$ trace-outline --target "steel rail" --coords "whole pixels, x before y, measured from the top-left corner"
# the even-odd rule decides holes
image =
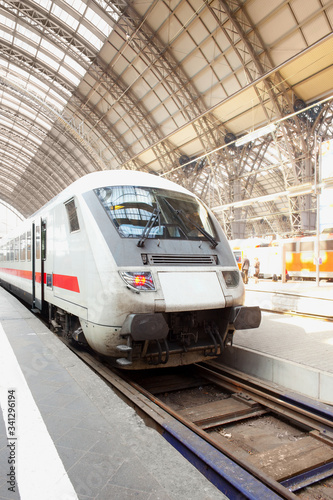
[[[267,386],[264,382],[251,376],[242,374],[237,371],[221,365],[213,361],[195,365],[201,374],[211,382],[237,392],[241,389],[247,392],[253,399],[272,410],[284,415],[293,420],[312,429],[322,432],[326,435],[327,442],[331,445],[333,444],[333,407],[299,395],[294,393],[287,393],[271,386]]]
[[[209,434],[187,419],[183,417],[148,391],[135,382],[129,379],[124,373],[105,364],[86,351],[79,351],[65,341],[69,348],[117,391],[122,398],[124,398],[156,423],[161,428],[161,434],[220,490],[231,498],[242,498],[252,500],[276,500],[280,499],[293,500],[298,498],[285,487],[251,464],[238,458],[228,450],[211,438]]]
[[[333,446],[333,407],[311,399],[305,396],[293,393],[286,393],[281,389],[266,385],[263,381],[242,373],[231,368],[223,366],[212,360],[212,361],[198,365],[197,366],[202,376],[219,386],[229,390],[239,392],[240,389],[244,390],[249,397],[271,410],[274,413],[285,416],[297,424],[306,428],[310,436],[330,446]],[[311,469],[281,481],[280,484],[292,491],[296,491],[310,485],[333,476],[333,462],[328,462],[319,465]],[[207,365],[207,368],[201,365]]]

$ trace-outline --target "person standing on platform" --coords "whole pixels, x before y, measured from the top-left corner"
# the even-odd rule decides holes
[[[246,255],[244,255],[244,257],[242,265],[242,275],[244,284],[248,284],[248,277],[250,265],[250,262]]]
[[[260,267],[260,263],[258,257],[255,257],[254,269],[254,273],[253,275],[255,279],[255,283],[258,283],[259,279]]]

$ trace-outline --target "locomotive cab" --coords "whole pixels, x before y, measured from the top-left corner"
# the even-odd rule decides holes
[[[244,307],[244,288],[236,262],[225,237],[215,218],[197,198],[184,189],[166,180],[143,174],[131,175],[121,184],[104,185],[84,193],[83,197],[103,237],[109,258],[108,277],[99,272],[105,302],[102,314],[94,320],[81,322],[83,332],[89,344],[99,352],[116,359],[118,364],[131,369],[153,367],[157,365],[172,365],[187,364],[220,354],[226,345],[231,344],[235,328],[256,328],[260,322],[260,309]],[[97,335],[98,325],[111,323],[113,327],[108,334],[104,328]],[[138,182],[134,184],[133,177],[138,177]],[[107,268],[105,261],[102,267]]]
[[[26,221],[2,242],[0,249],[0,283],[31,305],[32,309],[47,313],[52,328],[77,341],[87,344],[98,353],[112,359],[123,368],[142,369],[158,366],[174,366],[191,363],[219,355],[227,344],[231,344],[235,329],[258,327],[260,320],[260,309],[244,307],[244,288],[235,259],[219,224],[207,207],[186,189],[160,177],[140,172],[118,170],[95,172],[81,178],[68,187]]]

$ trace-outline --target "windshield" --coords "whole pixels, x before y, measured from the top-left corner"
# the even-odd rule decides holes
[[[213,224],[207,211],[203,205],[193,197],[189,195],[172,191],[154,188],[130,186],[114,186],[95,189],[95,193],[121,236],[127,238],[141,238],[147,225],[151,225],[147,238],[170,239],[183,239],[198,240],[207,238],[199,229],[203,229],[211,236],[216,238],[216,233]]]

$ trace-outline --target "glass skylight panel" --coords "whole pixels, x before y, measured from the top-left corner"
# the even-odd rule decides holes
[[[21,48],[32,55],[34,57],[36,56],[37,50],[37,49],[26,42],[16,37],[15,37],[13,42],[14,44],[15,45]]]
[[[51,123],[47,122],[40,117],[41,116],[36,116],[35,123],[36,121],[36,125],[41,126],[43,128],[47,131],[51,129],[53,125]]]
[[[11,19],[1,14],[0,15],[0,23],[12,29],[16,28],[15,27],[15,22]]]
[[[26,136],[26,137],[28,136],[28,132],[26,130],[19,126],[14,123],[12,123],[12,127],[11,128],[12,130],[20,135]]]
[[[112,30],[112,26],[99,16],[95,11],[88,7],[87,11],[85,15],[86,19],[90,21],[97,29],[107,37],[109,36]]]
[[[49,11],[50,8],[52,4],[52,1],[50,0],[33,0],[34,2],[35,3],[39,5],[46,10]]]
[[[64,106],[62,106],[59,102],[48,95],[45,100],[45,101],[51,108],[56,110],[56,112],[61,113],[63,110]]]
[[[21,152],[23,149],[23,148],[21,144],[20,144],[16,141],[10,138],[6,137],[3,138],[6,140],[7,145],[9,145],[16,149],[19,149]],[[32,155],[29,151],[29,156],[33,156]]]
[[[55,70],[58,70],[59,66],[59,62],[54,60],[48,56],[40,50],[38,52],[38,58],[44,62],[49,66]]]
[[[22,106],[20,110],[20,113],[24,116],[31,120],[29,121],[34,121],[36,118],[36,112],[33,112],[30,107],[29,109],[27,108]]]
[[[72,94],[72,92],[57,81],[53,81],[53,87],[54,87],[58,88],[61,93],[65,93],[66,94],[70,97]]]
[[[107,2],[103,0],[98,0],[98,2],[100,6],[103,10],[104,11],[113,17],[113,18],[116,22],[119,18],[119,15],[115,9],[117,8],[113,6],[111,8],[110,2]]]
[[[65,63],[75,71],[82,76],[85,75],[86,71],[86,69],[84,68],[71,57],[67,55],[66,54],[64,61]]]
[[[7,71],[7,69],[9,65],[8,66],[8,61],[4,60],[0,58],[0,65],[1,69],[6,69]],[[3,71],[2,72],[3,74]]]
[[[62,65],[59,69],[59,73],[61,74],[75,86],[76,86],[80,83],[80,79],[76,77],[73,73],[69,71],[63,66]]]
[[[40,89],[44,89],[46,93],[50,88],[50,85],[47,84],[41,80],[32,75],[31,75],[29,79],[29,83],[33,84],[36,88]]]
[[[22,78],[23,76],[24,80],[28,80],[29,76],[29,73],[23,69],[17,66],[11,64],[10,67],[13,71],[13,72],[18,74],[22,82]],[[16,75],[13,76],[16,77]]]
[[[65,10],[58,6],[54,4],[52,8],[52,14],[53,14],[70,27],[74,30],[76,30],[79,24],[79,21],[78,21],[72,16],[65,11]]]
[[[80,0],[63,0],[75,10],[81,14],[85,11],[86,7],[87,7],[85,3]]]
[[[2,104],[7,106],[10,108],[16,110],[14,111],[18,111],[20,107],[20,103],[15,97],[11,96],[9,97],[11,98],[3,97],[2,102]]]
[[[6,183],[1,183],[1,184],[3,187],[5,191],[13,192],[14,191],[14,187],[10,187],[8,184],[8,181],[4,182]]]
[[[55,58],[59,60],[60,61],[62,61],[65,55],[65,53],[60,49],[45,39],[43,39],[41,43],[41,46],[46,49],[49,53],[55,56]]]
[[[42,139],[31,133],[30,132],[27,136],[28,139],[32,142],[36,144],[36,146],[38,146],[42,144],[43,143],[43,139]]]
[[[80,58],[84,61],[89,65],[91,64],[91,60],[89,56],[90,55],[85,54],[80,48],[75,46],[71,46],[71,50],[80,56]]]
[[[27,89],[28,91],[33,93],[39,97],[40,99],[44,100],[47,94],[43,89],[37,87],[33,84],[29,82],[27,84]]]
[[[9,122],[7,121],[9,120],[2,118],[0,115],[0,124],[6,126],[4,127],[8,127]]]
[[[20,148],[23,153],[27,155],[25,156],[33,157],[35,155],[35,151],[31,151],[30,149],[27,149],[23,144],[21,148]]]
[[[16,30],[23,35],[27,39],[38,44],[40,43],[41,38],[38,34],[31,30],[19,24],[17,24]]]
[[[99,51],[103,45],[103,42],[89,30],[82,24],[79,25],[78,31],[83,37],[88,42],[93,46]]]
[[[20,87],[21,88],[26,88],[26,79],[21,76],[16,74],[16,70],[17,68],[15,66],[15,73],[13,72],[7,75],[7,78],[16,85]]]
[[[47,122],[39,115],[40,116],[36,116],[36,120],[35,121],[37,126],[39,126],[46,130],[46,131],[51,129],[53,125],[49,122]]]
[[[58,106],[62,106],[67,104],[68,101],[69,100],[64,98],[51,88],[49,92],[49,96],[59,103]]]
[[[13,41],[13,36],[5,31],[4,30],[0,30],[0,37],[5,40],[9,42],[11,44]]]
[[[13,159],[16,160],[16,156],[9,151],[7,150],[9,149],[0,148],[0,154],[3,156],[5,156]],[[8,163],[7,161],[6,163]]]

